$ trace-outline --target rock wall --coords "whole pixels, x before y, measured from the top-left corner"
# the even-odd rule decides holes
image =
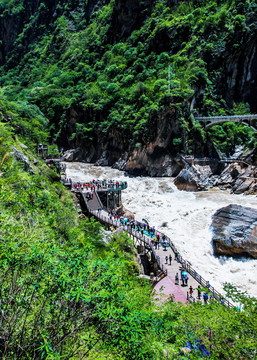
[[[257,112],[257,107],[256,98],[254,94],[256,90],[257,82],[257,46],[256,37],[245,44],[241,46],[239,51],[229,54],[227,59],[225,63],[224,75],[226,80],[226,86],[225,98],[228,104],[232,106],[234,102],[240,102],[244,101],[249,103],[252,112]]]
[[[151,9],[152,1],[148,0],[144,0],[140,1],[136,0],[116,0],[115,3],[109,35],[108,37],[113,41],[118,41],[127,37],[131,34],[132,31],[140,27]]]
[[[153,139],[138,148],[133,149],[127,162],[125,170],[129,173],[135,175],[166,176],[175,176],[182,169],[176,159],[176,150],[172,145],[173,139],[181,136],[181,130],[177,118],[176,109],[173,107],[167,108],[154,119],[152,119],[152,125],[149,129],[153,132],[149,136]]]

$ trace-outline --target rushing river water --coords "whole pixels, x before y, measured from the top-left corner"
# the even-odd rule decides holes
[[[212,248],[210,227],[212,214],[218,209],[232,203],[257,208],[257,197],[252,195],[233,195],[226,191],[214,189],[204,192],[194,193],[177,190],[172,178],[158,178],[142,177],[130,178],[125,176],[123,172],[107,167],[97,167],[91,164],[77,163],[67,163],[67,176],[74,181],[85,182],[94,179],[113,179],[128,182],[128,188],[122,192],[122,200],[124,207],[133,212],[136,220],[141,221],[143,217],[148,220],[150,225],[155,227],[169,236],[183,257],[188,260],[199,274],[211,283],[219,292],[223,293],[223,283],[228,282],[233,284],[242,291],[246,291],[251,296],[257,297],[257,282],[256,278],[257,260],[247,258],[235,259],[228,257],[214,257]]]

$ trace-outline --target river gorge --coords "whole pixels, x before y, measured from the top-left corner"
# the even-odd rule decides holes
[[[215,188],[202,192],[192,192],[178,191],[173,182],[173,178],[167,177],[163,178],[141,177],[128,177],[121,171],[107,167],[102,167],[76,162],[67,162],[67,177],[74,181],[85,182],[93,179],[113,179],[128,182],[128,188],[122,192],[122,201],[125,208],[133,212],[137,220],[147,219],[150,225],[163,232],[170,237],[183,257],[189,261],[197,272],[198,272],[216,288],[219,292],[223,293],[223,283],[228,282],[234,285],[241,291],[245,291],[251,296],[257,297],[257,281],[255,277],[257,266],[257,260],[246,258],[214,257],[211,241],[212,235],[210,230],[211,218],[216,210],[231,203],[251,207],[257,209],[256,195],[234,195],[227,191]]]

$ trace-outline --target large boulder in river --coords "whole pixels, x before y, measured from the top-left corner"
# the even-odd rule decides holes
[[[175,177],[174,183],[179,190],[192,191],[198,191],[200,190],[198,184],[199,178],[194,175],[196,174],[194,174],[187,169],[183,169],[176,178]]]
[[[196,167],[192,166],[187,169],[183,169],[176,177],[174,180],[174,183],[179,190],[190,191],[198,191],[205,190],[206,188],[202,175],[196,168]]]
[[[233,204],[222,208],[216,211],[212,218],[211,228],[213,232],[212,243],[213,241],[214,253],[217,255],[223,255],[236,257],[241,256],[249,256],[257,259],[257,209],[242,206]]]

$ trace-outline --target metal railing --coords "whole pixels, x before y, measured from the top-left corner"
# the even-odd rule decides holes
[[[98,188],[96,184],[96,187],[97,191],[119,191],[123,190],[127,188],[127,183],[126,181],[124,182],[119,182],[119,184],[110,184],[106,186],[100,186]]]
[[[160,258],[156,253],[150,237],[144,235],[140,232],[133,228],[127,224],[122,224],[113,218],[107,217],[101,214],[101,211],[97,210],[91,210],[88,205],[83,193],[81,192],[85,202],[88,212],[97,218],[101,220],[106,224],[122,229],[130,234],[130,235],[135,237],[142,241],[149,246],[162,273],[160,277],[163,273],[166,277],[167,273],[167,269],[165,265],[161,262]],[[169,245],[171,249],[176,256],[177,261],[181,264],[182,268],[186,270],[200,285],[208,289],[208,290],[212,295],[212,297],[221,303],[231,308],[235,306],[222,296],[214,287],[209,284],[209,281],[205,280],[191,265],[187,260],[182,257],[174,244],[169,237],[167,237],[163,232],[157,231],[161,238],[165,238]],[[191,301],[192,299],[188,300]]]
[[[249,115],[230,115],[218,116],[200,117],[195,117],[195,120],[200,121],[218,121],[222,122],[227,121],[232,121],[249,120],[253,120],[257,119],[257,114],[251,114]]]
[[[209,281],[205,280],[191,265],[187,260],[182,257],[177,249],[171,239],[164,234],[160,232],[159,231],[160,236],[165,236],[165,240],[169,243],[169,245],[174,253],[175,254],[177,254],[177,260],[182,266],[182,268],[186,270],[200,285],[208,289],[208,290],[216,300],[220,301],[223,304],[229,307],[234,307],[234,305],[224,298],[224,296],[217,291],[214,287],[209,284]]]
[[[123,190],[127,188],[127,181],[122,181],[124,182],[119,181],[121,182],[106,183],[102,184],[101,182],[97,183],[98,182],[94,182],[80,183],[82,182],[73,183],[73,187],[80,189],[78,190],[85,188],[89,190],[92,186],[95,190],[96,191],[119,191]]]

